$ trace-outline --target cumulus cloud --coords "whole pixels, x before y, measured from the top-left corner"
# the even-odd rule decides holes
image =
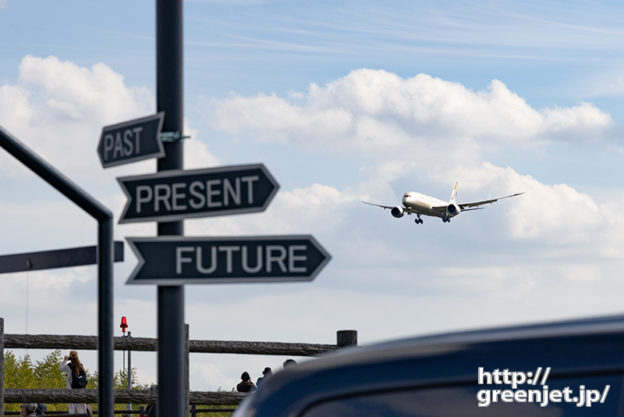
[[[82,67],[70,61],[62,61],[56,57],[52,56],[45,58],[27,56],[21,60],[19,69],[20,80],[23,84],[41,88],[46,98],[47,110],[51,112],[53,117],[65,118],[82,121],[86,120],[106,124],[114,123],[125,117],[134,115],[139,116],[154,108],[154,101],[153,94],[147,87],[134,87],[126,86],[123,76],[105,64],[101,63],[96,64],[89,68]]]
[[[295,142],[305,146],[315,146],[363,152],[398,148],[410,143],[425,143],[429,141],[442,141],[448,145],[467,138],[479,139],[480,143],[535,143],[541,139],[558,138],[600,137],[612,124],[611,117],[590,103],[584,103],[571,107],[535,109],[517,94],[509,90],[503,82],[494,79],[483,91],[473,91],[460,84],[421,74],[405,79],[384,70],[361,69],[353,71],[346,76],[323,86],[311,84],[306,94],[294,94],[287,98],[263,94],[253,97],[234,96],[217,103],[213,116],[214,127],[233,134],[252,131],[265,141]]]
[[[51,56],[44,58],[26,55],[19,65],[19,80],[17,84],[0,86],[0,124],[46,159],[62,170],[87,179],[96,177],[93,167],[100,167],[95,149],[103,126],[155,113],[154,93],[148,87],[127,85],[123,76],[104,63],[98,63],[88,68]],[[202,162],[215,163],[216,159],[199,139],[190,140],[185,152],[192,165]],[[121,168],[126,171],[144,172],[145,164],[133,164],[132,168]],[[0,169],[9,170],[10,164],[0,164]],[[187,131],[192,131],[195,138],[199,133],[187,126]]]
[[[502,196],[517,192],[525,192],[521,196],[495,203],[488,215],[503,216],[500,220],[505,226],[510,239],[535,245],[542,257],[573,260],[586,257],[605,258],[621,258],[621,253],[617,249],[624,244],[624,222],[619,214],[620,208],[624,202],[624,194],[616,193],[601,201],[566,184],[545,184],[530,175],[521,174],[510,167],[498,167],[488,162],[468,169],[458,169],[452,173],[461,179],[458,201],[465,201],[467,194],[478,199]]]
[[[349,191],[342,191],[329,185],[313,184],[307,187],[290,190],[281,190],[265,212],[253,215],[227,216],[216,219],[190,219],[186,220],[188,234],[201,235],[288,234],[306,234],[313,230],[317,233],[328,235],[339,233],[344,227],[344,221],[348,216],[355,202],[359,202],[357,195]]]

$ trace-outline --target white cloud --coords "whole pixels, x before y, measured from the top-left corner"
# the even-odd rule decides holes
[[[526,193],[509,201],[496,202],[497,206],[504,205],[511,236],[518,239],[528,239],[536,241],[562,244],[583,242],[608,226],[609,213],[605,210],[588,195],[580,193],[568,185],[562,184],[549,185],[541,183],[530,175],[521,175],[511,168],[501,168],[485,162],[482,166],[461,169],[461,173],[455,172],[456,176],[462,180],[458,199],[463,202],[466,198],[461,193],[464,187],[471,191],[470,195],[483,195],[483,199],[507,195],[518,192]]]
[[[592,135],[600,134],[600,130],[612,125],[612,121],[610,116],[589,103],[583,103],[577,106],[566,108],[544,109],[544,129],[548,132],[552,132],[552,134],[560,134],[568,136],[577,137],[583,134],[588,135],[590,140],[595,139]]]
[[[584,94],[591,97],[618,97],[624,95],[624,72],[621,67],[614,70],[607,70],[597,74],[588,77],[580,83],[584,87],[581,87]]]
[[[400,148],[409,143],[428,146],[429,141],[443,142],[447,146],[469,138],[479,139],[480,145],[493,144],[537,142],[541,139],[554,137],[579,138],[601,136],[612,124],[611,117],[591,104],[583,103],[575,107],[535,109],[500,81],[494,79],[485,90],[475,92],[459,84],[422,74],[406,79],[382,70],[359,69],[324,86],[311,84],[306,94],[293,94],[290,98],[262,95],[251,97],[233,96],[216,104],[213,121],[216,128],[234,134],[252,131],[265,141],[295,142],[303,146],[365,152]]]
[[[20,80],[23,84],[41,88],[46,98],[47,110],[52,112],[53,116],[81,121],[91,121],[103,124],[115,123],[124,117],[141,116],[154,108],[154,101],[152,92],[147,87],[130,87],[126,86],[122,75],[117,73],[110,67],[102,63],[95,64],[90,68],[81,67],[70,61],[62,61],[53,56],[42,58],[27,55],[20,63]]]
[[[344,226],[344,220],[349,216],[349,212],[358,199],[356,195],[347,191],[342,191],[330,186],[318,184],[313,184],[308,187],[289,190],[281,190],[265,212],[253,215],[227,216],[215,219],[186,220],[186,230],[189,235],[231,235],[262,234],[266,235],[279,234],[306,234],[313,230],[317,233],[332,235],[339,232]]]
[[[30,93],[25,88],[14,85],[4,85],[0,87],[0,114],[2,114],[4,123],[11,120],[33,120],[33,110],[29,104],[29,99]]]
[[[0,86],[0,124],[20,140],[58,168],[72,176],[81,178],[81,182],[92,180],[99,181],[104,178],[96,152],[97,143],[103,126],[151,114],[155,112],[155,101],[153,92],[145,86],[127,86],[123,76],[105,64],[99,63],[89,68],[51,56],[45,58],[25,56],[20,63],[18,84]],[[199,133],[186,125],[187,131],[192,131],[194,137],[186,147],[185,154],[191,164],[216,163],[216,159],[197,137]],[[143,172],[147,164],[143,163],[117,169],[116,172]],[[14,165],[2,163],[0,169],[16,175]],[[9,158],[2,152],[0,158]]]
[[[57,197],[51,192],[44,197],[34,198],[30,200],[17,202],[11,201],[0,201],[0,227],[3,236],[11,236],[11,239],[3,239],[0,243],[0,253],[7,254],[11,253],[53,249],[75,246],[85,246],[95,241],[97,223],[80,209],[61,196]]]
[[[184,141],[184,164],[186,169],[199,168],[203,168],[217,166],[219,163],[218,159],[211,153],[200,139],[200,134],[198,130],[191,128],[188,124],[188,120],[185,120],[184,125],[184,134],[190,136],[190,139]]]
[[[220,366],[214,363],[196,363],[192,368],[190,377],[194,379],[196,384],[202,386],[211,386],[212,390],[216,390],[221,389],[221,390],[230,391],[233,386],[234,388],[239,381],[236,373],[237,369],[232,372],[226,373],[222,366]]]

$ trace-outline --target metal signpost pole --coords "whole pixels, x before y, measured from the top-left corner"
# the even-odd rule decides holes
[[[184,286],[158,286],[158,308],[157,318],[158,322],[158,415],[170,417],[186,417],[184,388]],[[157,60],[157,111],[166,113],[162,131],[178,133],[182,137],[183,125],[183,8],[182,0],[156,0]],[[157,160],[157,171],[174,170],[183,169],[183,142],[179,140],[163,144],[166,156]],[[183,236],[183,221],[158,222],[158,236]]]

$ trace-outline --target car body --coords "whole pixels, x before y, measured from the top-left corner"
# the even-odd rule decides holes
[[[364,347],[347,348],[282,370],[266,380],[260,388],[245,399],[235,413],[234,417],[373,417],[528,416],[550,417],[585,416],[624,416],[621,399],[624,371],[624,316],[607,317],[445,334],[401,340]],[[503,378],[489,379],[482,375],[494,375],[495,370],[533,378],[512,388]],[[604,402],[595,401],[588,405],[587,393],[595,391]],[[529,401],[516,393],[535,391]],[[548,403],[538,403],[537,391],[541,391]],[[567,397],[553,396],[552,391],[565,392],[567,386]],[[493,401],[492,392],[499,390],[497,401]],[[500,394],[508,390],[512,394]]]

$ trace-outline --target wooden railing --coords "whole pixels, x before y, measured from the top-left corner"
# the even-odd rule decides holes
[[[322,344],[269,342],[255,341],[224,341],[188,340],[188,325],[186,325],[186,355],[185,366],[187,409],[192,405],[237,405],[244,397],[245,393],[189,391],[189,353],[215,353],[261,355],[300,356],[313,356],[345,347],[357,345],[357,330],[342,330],[337,332],[337,341],[335,345]],[[96,350],[98,346],[97,336],[63,335],[34,335],[4,334],[4,320],[0,317],[0,357],[4,359],[4,348],[21,349],[53,349]],[[0,416],[3,415],[4,403],[36,402],[57,403],[72,402],[83,403],[97,403],[98,399],[97,390],[39,389],[4,389],[4,366],[3,359],[0,363]],[[125,337],[114,337],[114,350],[139,351],[158,351],[157,338]],[[115,390],[114,395],[114,403],[148,404],[156,402],[157,394],[152,390]]]
[[[340,345],[271,342],[253,341],[223,341],[189,340],[189,353],[218,353],[264,355],[297,356],[312,356],[338,349]],[[4,348],[27,349],[56,349],[93,350],[97,349],[97,336],[59,335],[32,335],[4,334]],[[153,338],[123,337],[114,337],[114,350],[149,351],[157,351],[157,339]]]
[[[96,389],[81,390],[59,389],[5,389],[5,403],[63,403],[67,402],[86,403],[97,403],[98,397]],[[246,393],[230,392],[213,392],[193,391],[189,393],[189,400],[190,404],[202,405],[229,405],[238,404],[244,397]],[[144,404],[156,403],[157,397],[157,392],[150,390],[115,390],[114,403],[121,403]]]

